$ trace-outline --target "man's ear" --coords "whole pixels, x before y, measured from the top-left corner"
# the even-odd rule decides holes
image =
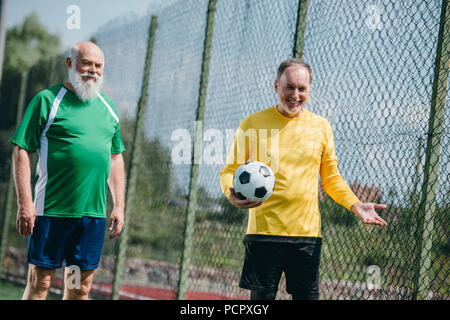
[[[71,68],[72,67],[72,63],[71,58],[67,57],[66,60],[66,66],[67,68]]]
[[[279,81],[275,80],[274,85],[274,89],[277,94],[278,92],[278,82]]]

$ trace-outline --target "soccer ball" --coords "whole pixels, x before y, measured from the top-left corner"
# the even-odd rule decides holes
[[[240,166],[235,172],[233,180],[233,188],[238,198],[242,200],[248,199],[260,202],[264,201],[272,195],[275,182],[275,177],[270,167],[260,162],[255,161],[251,162],[248,162]]]

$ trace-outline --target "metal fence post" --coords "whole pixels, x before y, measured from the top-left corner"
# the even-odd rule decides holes
[[[418,239],[414,277],[413,299],[426,299],[430,280],[429,274],[429,270],[431,266],[431,254],[434,223],[434,216],[436,209],[436,193],[439,170],[439,163],[441,148],[447,90],[447,85],[450,61],[450,10],[448,7],[448,0],[443,0],[441,10],[440,24],[435,64],[430,113],[424,171],[424,177],[421,201],[418,214],[419,214]]]
[[[3,261],[5,257],[7,239],[8,237],[8,228],[9,226],[15,199],[14,193],[15,193],[14,187],[13,168],[12,162],[11,161],[10,170],[10,176],[8,182],[6,193],[5,202],[1,227],[0,250],[0,276],[3,272]],[[25,100],[28,78],[28,70],[21,73],[20,88],[17,104],[16,123],[16,128],[20,123],[22,119],[24,111],[25,105]]]
[[[200,81],[200,87],[196,118],[196,126],[194,130],[194,143],[191,161],[192,165],[191,169],[187,209],[184,230],[184,241],[179,273],[177,299],[181,300],[186,298],[187,283],[192,247],[192,239],[194,224],[195,214],[197,203],[197,182],[199,167],[197,162],[198,156],[203,151],[198,149],[201,146],[204,115],[206,107],[206,101],[207,85],[211,52],[214,24],[214,20],[217,0],[209,0],[206,25],[202,65]]]
[[[113,284],[112,299],[119,300],[119,294],[127,246],[129,225],[135,199],[135,190],[141,156],[141,152],[143,124],[144,117],[147,104],[148,88],[153,49],[155,36],[155,32],[157,27],[157,16],[152,16],[150,25],[147,50],[144,71],[144,75],[141,90],[141,96],[138,103],[134,136],[134,141],[131,152],[130,164],[128,170],[126,193],[125,220],[124,226],[118,241],[118,245],[116,257]]]
[[[5,51],[6,35],[6,18],[7,0],[0,0],[0,83],[2,79],[3,67],[4,55]]]
[[[298,8],[297,21],[294,41],[294,53],[293,51],[294,58],[303,58],[304,42],[306,28],[306,25],[308,5],[308,0],[299,0]]]
[[[419,195],[419,191],[418,191],[422,169],[422,165],[421,167],[423,155],[424,140],[421,136],[418,139],[417,149],[418,148],[416,160],[416,164],[413,183],[413,188],[409,199],[410,207],[413,208],[417,208],[418,205],[420,200]]]

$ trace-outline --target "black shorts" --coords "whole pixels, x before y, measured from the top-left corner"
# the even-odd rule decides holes
[[[298,299],[313,300],[317,300],[319,296],[319,270],[321,246],[321,239],[317,238],[316,244],[304,243],[291,243],[260,241],[245,241],[245,256],[244,263],[239,285],[242,288],[258,292],[277,292],[282,272],[285,272],[286,282],[286,291]]]

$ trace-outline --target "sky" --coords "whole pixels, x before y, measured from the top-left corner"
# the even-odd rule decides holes
[[[164,6],[175,1],[173,0],[128,0],[124,1],[118,0],[15,0],[7,0],[6,23],[7,28],[20,24],[26,16],[33,12],[37,13],[42,24],[46,26],[50,32],[59,34],[64,48],[69,46],[74,43],[84,40],[89,40],[92,33],[112,19],[124,15],[136,15],[137,17],[145,15],[152,6]],[[70,29],[67,25],[68,20],[76,27],[73,23],[73,15],[76,11],[66,12],[73,5],[78,6],[80,12],[79,29],[75,28]]]

